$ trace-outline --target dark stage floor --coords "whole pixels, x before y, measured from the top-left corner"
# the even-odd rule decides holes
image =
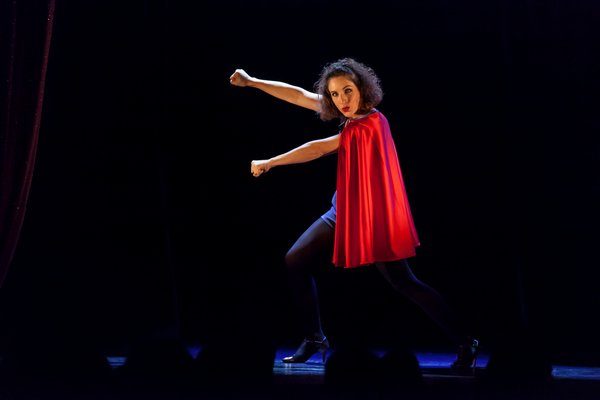
[[[489,355],[484,353],[479,355],[474,375],[459,375],[451,371],[450,366],[456,356],[452,353],[419,351],[416,356],[426,381],[455,380],[469,381],[474,380],[484,372],[489,360]],[[292,364],[282,363],[282,358],[293,353],[295,349],[291,348],[279,348],[276,353],[273,370],[274,377],[277,382],[302,383],[310,383],[319,384],[323,383],[325,367],[318,354],[313,356],[307,363]],[[552,377],[556,380],[591,381],[600,381],[600,367],[596,367],[569,365],[552,365]],[[110,365],[117,368],[125,364],[127,358],[120,356],[107,357]],[[195,358],[202,349],[196,347],[192,347],[189,353]],[[381,356],[386,352],[383,350],[375,351],[376,356]]]
[[[187,380],[178,378],[164,381],[160,376],[137,376],[133,381],[120,380],[72,386],[72,382],[57,385],[49,382],[4,387],[0,387],[0,400],[9,399],[139,399],[301,399],[324,400],[376,398],[381,399],[417,398],[422,399],[570,399],[600,399],[600,367],[552,365],[552,378],[530,382],[515,381],[509,378],[492,382],[484,380],[490,354],[480,354],[474,374],[456,374],[450,368],[455,354],[438,351],[417,351],[416,355],[423,377],[422,383],[417,386],[392,385],[383,387],[370,384],[327,385],[325,366],[316,354],[305,364],[287,364],[280,362],[283,357],[293,353],[294,348],[277,348],[274,361],[272,378],[267,384],[254,382],[250,379],[240,382],[239,377],[246,374],[251,377],[257,366],[252,360],[216,360],[217,368],[225,367],[224,374],[220,376],[218,383],[200,384],[201,376],[196,372]],[[122,371],[127,361],[126,357],[114,355],[107,358],[113,372]],[[197,346],[188,349],[194,359],[202,352]],[[384,356],[385,350],[373,352],[378,357]]]
[[[307,363],[297,364],[287,364],[280,361],[283,357],[292,353],[295,349],[282,347],[277,349],[273,367],[273,384],[266,388],[236,386],[233,382],[222,389],[205,392],[192,398],[243,399],[322,399],[326,400],[375,398],[380,399],[418,398],[423,399],[562,399],[600,399],[600,367],[556,365],[552,365],[552,378],[541,382],[514,382],[509,379],[491,384],[484,380],[490,354],[480,354],[474,374],[456,374],[449,368],[455,356],[451,352],[417,351],[416,356],[423,375],[423,384],[417,388],[353,386],[349,388],[331,387],[325,383],[325,366],[318,355],[313,356]],[[125,357],[112,357],[108,359],[113,367],[124,365]],[[195,358],[200,352],[200,348],[191,348],[190,352]],[[385,351],[374,351],[375,355],[382,356]],[[232,368],[239,368],[239,363],[232,362]],[[250,362],[246,367],[250,369],[254,367]]]

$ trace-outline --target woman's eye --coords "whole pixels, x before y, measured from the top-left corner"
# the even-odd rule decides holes
[[[331,96],[333,97],[337,97],[337,93],[332,93]]]
[[[353,91],[350,89],[346,89],[345,92],[347,94],[351,93]]]

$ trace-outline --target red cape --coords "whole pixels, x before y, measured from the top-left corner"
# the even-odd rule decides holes
[[[333,262],[337,267],[356,267],[373,263],[397,260],[414,256],[419,241],[412,217],[406,193],[396,150],[387,119],[377,110],[366,117],[349,121],[340,134],[340,142],[338,150],[336,220]]]

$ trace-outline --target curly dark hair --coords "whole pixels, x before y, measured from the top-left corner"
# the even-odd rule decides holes
[[[383,95],[379,79],[371,68],[351,58],[344,58],[328,64],[321,71],[319,79],[314,85],[316,92],[322,96],[321,105],[321,109],[319,112],[320,118],[325,121],[331,120],[335,118],[345,119],[342,113],[336,107],[332,99],[327,86],[330,78],[341,76],[345,76],[352,80],[359,90],[360,96],[360,101],[358,113],[367,113],[381,102]]]

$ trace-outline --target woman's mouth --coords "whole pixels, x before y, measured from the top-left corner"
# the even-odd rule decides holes
[[[349,111],[350,107],[348,106],[344,106],[346,107],[342,107],[342,110],[344,113]]]

